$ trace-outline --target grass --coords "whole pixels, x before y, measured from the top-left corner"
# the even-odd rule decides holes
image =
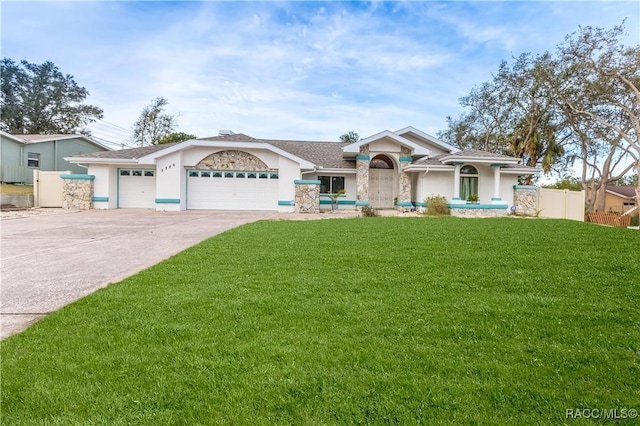
[[[0,184],[0,193],[5,194],[33,194],[33,185],[22,185],[6,184],[2,183],[4,184]]]
[[[264,221],[231,230],[185,251],[164,262],[64,308],[2,343],[2,424],[124,425],[129,424],[545,424],[566,422],[566,409],[640,409],[640,291],[640,232],[561,220],[422,218],[363,218],[314,221]]]

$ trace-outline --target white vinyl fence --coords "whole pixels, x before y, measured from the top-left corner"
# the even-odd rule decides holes
[[[580,221],[584,221],[585,213],[585,191],[577,191],[561,190],[542,188],[538,188],[538,208],[540,212],[539,216],[549,218],[563,218]]]

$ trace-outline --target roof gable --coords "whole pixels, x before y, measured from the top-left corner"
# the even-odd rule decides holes
[[[444,153],[454,153],[460,151],[459,149],[446,143],[441,141],[433,136],[411,126],[409,126],[398,130],[393,133],[398,135],[417,142],[427,146],[428,147],[435,147],[438,151],[442,151]]]
[[[349,144],[342,148],[346,156],[353,157],[357,155],[360,151],[360,147],[378,141],[385,139],[389,139],[404,147],[408,148],[412,151],[412,155],[421,156],[429,155],[431,152],[427,147],[400,136],[395,133],[388,130],[386,130],[370,136],[355,143]]]

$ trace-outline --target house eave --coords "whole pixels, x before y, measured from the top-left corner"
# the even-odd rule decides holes
[[[88,164],[117,164],[119,165],[124,164],[135,165],[142,164],[135,158],[130,159],[112,158],[99,158],[77,157],[63,157],[65,161],[75,164],[81,164],[79,163]]]
[[[157,159],[173,153],[179,151],[191,149],[199,147],[214,148],[247,149],[261,149],[270,151],[296,162],[299,164],[301,169],[308,170],[316,169],[316,165],[310,162],[281,149],[268,143],[260,142],[249,142],[207,141],[194,139],[186,141],[163,150],[160,150],[140,158],[140,163],[151,164],[155,164]]]

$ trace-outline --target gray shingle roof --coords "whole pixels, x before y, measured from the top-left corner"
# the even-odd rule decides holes
[[[635,198],[636,194],[635,192],[636,188],[637,187],[631,186],[619,186],[607,185],[606,190],[618,194],[624,197],[631,198]]]
[[[343,155],[342,148],[349,144],[340,142],[326,142],[304,141],[284,140],[262,139],[256,139],[243,134],[235,134],[198,139],[200,140],[234,142],[251,142],[266,143],[274,146],[312,163],[319,167],[330,168],[355,168],[355,160],[350,161],[343,159]]]
[[[167,144],[147,146],[143,147],[131,148],[122,150],[104,151],[80,155],[76,156],[76,158],[100,158],[107,159],[111,158],[116,159],[136,159],[178,144],[179,143],[169,143]]]

